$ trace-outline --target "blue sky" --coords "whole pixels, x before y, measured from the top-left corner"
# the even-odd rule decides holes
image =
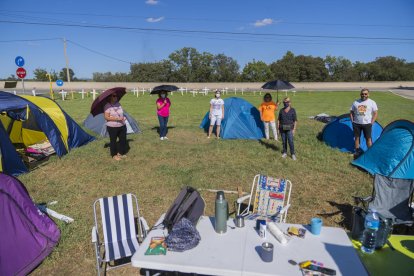
[[[86,0],[82,1],[70,0],[41,1],[19,0],[17,6],[15,0],[0,0],[0,78],[8,77],[16,72],[15,56],[24,56],[29,78],[33,77],[32,70],[39,68],[58,71],[65,66],[62,37],[66,37],[69,65],[79,78],[91,78],[93,72],[129,72],[130,62],[151,62],[166,59],[171,52],[186,47],[195,47],[199,52],[222,53],[237,60],[241,67],[254,59],[270,63],[282,57],[289,49],[296,55],[308,55],[324,57],[328,55],[342,56],[353,61],[373,61],[376,57],[392,55],[414,63],[414,0],[292,0],[288,1],[276,0],[158,0]]]

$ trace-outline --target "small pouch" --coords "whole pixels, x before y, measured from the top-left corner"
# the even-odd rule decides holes
[[[289,124],[288,125],[282,124],[282,130],[287,131],[288,130],[292,130],[293,126]]]

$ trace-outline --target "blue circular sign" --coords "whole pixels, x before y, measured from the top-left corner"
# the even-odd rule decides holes
[[[56,84],[59,86],[63,86],[64,81],[63,83],[63,81],[59,79],[59,80],[56,81]]]
[[[17,56],[15,59],[15,64],[19,67],[23,67],[25,63],[24,58],[20,56]]]

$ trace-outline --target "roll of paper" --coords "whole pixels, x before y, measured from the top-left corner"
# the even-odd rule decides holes
[[[274,222],[269,222],[267,228],[268,226],[268,231],[283,245],[287,244],[288,241],[287,240],[284,234],[277,226]]]

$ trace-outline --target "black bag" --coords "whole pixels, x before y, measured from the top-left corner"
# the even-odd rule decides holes
[[[364,229],[365,229],[365,217],[367,213],[363,208],[357,207],[353,207],[352,218],[352,228],[351,235],[352,239],[361,241]],[[376,249],[380,249],[387,243],[388,239],[392,233],[393,228],[392,227],[392,223],[390,219],[385,219],[380,216],[380,223],[379,228],[377,232],[376,245]]]
[[[198,191],[191,187],[187,186],[182,189],[177,197],[167,212],[164,219],[163,224],[168,230],[170,232],[175,224],[180,221],[182,217],[186,218],[193,223],[194,227],[199,219],[204,213],[205,203]]]

